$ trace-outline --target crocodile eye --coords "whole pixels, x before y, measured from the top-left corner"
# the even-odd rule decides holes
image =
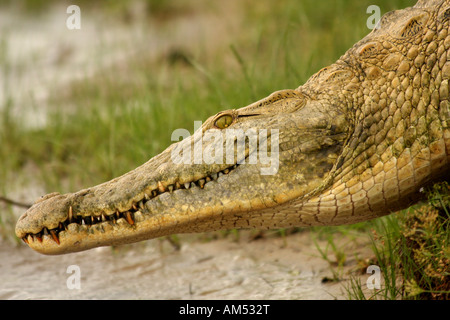
[[[232,124],[234,119],[233,118],[231,115],[225,114],[218,118],[215,122],[215,126],[220,129],[224,129],[228,127]]]

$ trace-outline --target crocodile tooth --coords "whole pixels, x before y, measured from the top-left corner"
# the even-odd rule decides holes
[[[144,193],[144,199],[147,201],[151,199],[151,196],[146,193]]]
[[[190,188],[190,183],[184,183],[185,188],[188,189]]]
[[[182,188],[181,184],[177,181],[175,184],[175,188],[177,189],[181,189]]]
[[[55,231],[56,230],[50,230],[50,233],[54,241],[59,245],[60,243],[58,236]]]
[[[134,223],[134,222],[131,212],[128,211],[124,213],[124,216],[127,222],[131,225],[135,224]]]
[[[107,220],[105,214],[103,213],[102,212],[101,219],[103,222]]]
[[[158,181],[158,189],[160,193],[164,193],[166,190],[164,186],[161,181]]]
[[[21,239],[28,245],[29,243],[27,237],[26,236]]]
[[[157,190],[153,190],[152,193],[151,191],[152,197],[156,197],[158,194]]]
[[[69,208],[68,216],[69,218],[69,223],[71,223],[73,219],[73,209],[71,205]]]
[[[116,209],[115,215],[116,219],[119,219],[120,217],[120,212],[117,210]]]
[[[217,173],[213,173],[211,176],[213,180],[217,180],[218,176],[218,174]]]
[[[172,193],[174,189],[174,186],[173,185],[169,185],[168,188],[169,192]]]
[[[133,210],[137,211],[138,209],[136,205],[137,204],[132,204],[132,206]]]
[[[145,209],[145,205],[143,200],[141,200],[138,204],[140,209]]]
[[[42,242],[42,235],[40,232],[35,235],[35,236],[39,242]]]
[[[45,235],[46,235],[50,234],[48,233],[48,229],[46,228],[44,228],[42,232],[44,236]]]
[[[223,172],[219,172],[218,175],[218,177],[220,177],[224,175]]]
[[[34,241],[34,239],[32,235],[30,233],[27,238],[27,244],[33,241]]]
[[[200,179],[198,182],[199,187],[203,189],[206,182],[205,179]]]
[[[208,176],[205,178],[206,182],[210,182],[212,180],[211,177]]]
[[[191,182],[190,185],[191,189],[193,187],[196,187],[196,184],[193,182]]]
[[[224,174],[228,174],[230,171],[228,168],[224,170],[223,171]]]

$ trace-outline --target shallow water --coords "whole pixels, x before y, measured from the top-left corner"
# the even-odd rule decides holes
[[[236,242],[229,239],[214,240],[209,242],[182,241],[181,250],[175,250],[167,241],[157,240],[112,249],[108,247],[62,256],[46,256],[36,253],[24,245],[16,247],[6,242],[0,242],[0,299],[325,299],[346,298],[342,283],[322,283],[323,277],[331,277],[328,262],[320,258],[308,232],[289,236],[284,240],[280,238],[267,238],[255,241],[242,241]],[[80,289],[73,288],[74,272],[68,272],[68,266],[77,266],[80,273]]]

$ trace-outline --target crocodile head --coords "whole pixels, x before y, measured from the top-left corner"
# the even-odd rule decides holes
[[[355,45],[334,64],[321,70],[296,90],[282,90],[244,108],[221,112],[207,120],[193,135],[173,145],[138,168],[106,183],[74,193],[48,195],[36,202],[17,222],[15,234],[34,249],[45,254],[58,254],[84,250],[95,247],[133,242],[175,233],[199,232],[235,228],[276,228],[292,226],[329,225],[352,223],[377,217],[405,207],[419,200],[419,190],[428,183],[450,177],[449,81],[450,77],[450,36],[448,32],[450,17],[450,1],[438,0],[429,1],[421,0],[412,8],[385,14],[377,28]]]
[[[173,233],[198,232],[225,228],[254,227],[261,228],[299,225],[299,216],[284,214],[271,218],[263,210],[276,207],[295,199],[299,199],[323,186],[333,167],[351,128],[345,112],[324,101],[315,101],[307,98],[298,90],[284,90],[275,93],[267,98],[241,109],[224,111],[210,118],[191,136],[171,145],[164,151],[133,171],[103,184],[74,193],[61,195],[56,193],[48,195],[37,201],[19,220],[16,227],[16,234],[35,250],[47,254],[57,254],[88,249],[94,247],[139,241]]]

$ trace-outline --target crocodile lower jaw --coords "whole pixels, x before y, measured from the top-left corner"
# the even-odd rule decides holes
[[[134,203],[126,210],[121,210],[117,209],[112,213],[108,214],[98,211],[88,215],[81,213],[74,213],[74,209],[70,205],[68,211],[67,218],[59,223],[57,227],[53,228],[44,227],[38,232],[24,234],[21,238],[24,242],[37,251],[46,254],[60,254],[65,252],[62,246],[70,248],[70,252],[85,250],[94,247],[98,246],[105,242],[111,245],[111,235],[118,239],[117,244],[122,244],[128,242],[133,242],[151,238],[158,237],[159,233],[154,228],[155,220],[155,215],[145,208],[150,201],[158,200],[158,197],[164,197],[173,193],[184,192],[191,192],[196,189],[208,189],[212,183],[216,183],[224,176],[233,172],[240,165],[236,164],[218,172],[204,177],[195,181],[181,183],[177,182],[166,187],[161,182],[157,184],[157,188],[142,193],[142,198]],[[131,231],[131,236],[127,237],[123,230]],[[152,234],[148,234],[147,230],[153,230]],[[49,250],[52,246],[56,250]],[[83,241],[83,245],[79,244]]]

